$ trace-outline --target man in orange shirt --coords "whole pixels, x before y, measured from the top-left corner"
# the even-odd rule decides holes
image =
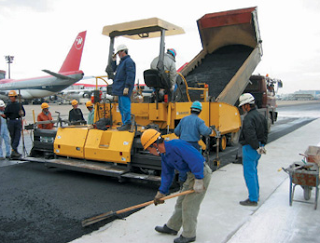
[[[45,102],[41,104],[42,112],[38,114],[37,121],[48,121],[48,120],[52,121],[52,116],[49,110],[49,106],[47,102],[46,104]],[[47,124],[38,124],[38,128],[41,129],[52,129],[54,124],[53,123],[49,123]]]

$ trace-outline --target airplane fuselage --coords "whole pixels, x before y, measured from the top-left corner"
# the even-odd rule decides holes
[[[19,93],[23,99],[28,99],[41,98],[49,96],[54,94],[68,87],[83,78],[83,72],[79,70],[79,71],[70,72],[63,74],[71,79],[62,79],[52,76],[47,76],[29,79],[15,80],[4,79],[0,80],[0,90],[4,90],[8,91],[11,90],[15,90]]]

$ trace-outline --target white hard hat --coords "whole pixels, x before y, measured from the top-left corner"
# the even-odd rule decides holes
[[[5,107],[6,106],[3,100],[0,100],[0,107]]]
[[[242,94],[239,98],[239,107],[243,106],[245,104],[254,104],[255,102],[255,98],[249,93],[246,93]]]
[[[121,44],[117,46],[115,54],[117,54],[119,51],[128,50],[127,46],[125,44]]]

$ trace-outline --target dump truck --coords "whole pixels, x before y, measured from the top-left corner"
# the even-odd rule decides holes
[[[270,132],[271,127],[277,120],[278,116],[276,100],[276,95],[278,88],[282,88],[283,86],[282,80],[275,78],[270,78],[268,74],[266,76],[262,75],[253,75],[250,77],[250,81],[246,88],[245,87],[244,93],[250,93],[254,96],[256,105],[259,112],[265,116],[268,121],[268,128]]]
[[[207,126],[215,126],[216,130],[206,141],[206,147],[202,140],[198,142],[207,150],[207,156],[211,148],[215,148],[217,152],[220,147],[225,148],[227,135],[231,137],[239,131],[241,124],[239,109],[233,105],[249,83],[249,78],[259,62],[262,55],[256,8],[248,8],[204,15],[197,21],[203,48],[199,54],[187,64],[178,76],[178,91],[171,93],[168,79],[163,66],[163,59],[165,48],[165,36],[185,33],[182,28],[157,18],[153,18],[105,26],[101,34],[110,37],[108,63],[106,70],[110,79],[114,77],[110,67],[116,38],[120,36],[136,40],[160,37],[159,63],[156,70],[150,69],[144,71],[144,79],[146,86],[151,87],[157,97],[160,89],[164,89],[168,94],[168,99],[164,102],[147,102],[131,104],[132,124],[130,131],[118,131],[117,127],[121,126],[121,117],[118,107],[118,102],[100,99],[98,94],[94,97],[96,127],[85,125],[80,126],[69,124],[61,119],[57,121],[60,125],[57,130],[47,131],[39,129],[34,129],[34,145],[29,156],[24,160],[43,162],[50,166],[116,177],[121,181],[129,178],[156,181],[160,181],[161,167],[160,157],[154,156],[143,150],[140,141],[141,134],[148,128],[154,128],[160,131],[166,140],[177,138],[172,132],[182,118],[190,114],[190,106],[195,99],[201,101],[203,109],[200,115]],[[107,92],[111,93],[112,85],[108,85]],[[219,160],[218,154],[214,162],[218,166]],[[100,130],[96,128],[99,123]],[[236,58],[237,64],[233,63]]]

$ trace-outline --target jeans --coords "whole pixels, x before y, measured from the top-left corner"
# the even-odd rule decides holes
[[[259,198],[259,186],[258,173],[257,168],[259,160],[261,156],[258,152],[249,145],[245,145],[242,147],[243,163],[243,168],[244,176],[249,195],[249,200],[252,201],[257,202]]]
[[[119,108],[122,120],[122,124],[123,126],[129,124],[131,124],[131,102],[130,97],[126,96],[119,96],[118,102],[119,104]]]
[[[1,126],[0,143],[0,157],[6,157],[2,155],[4,154],[3,153],[2,146],[4,140],[6,155],[8,157],[9,157],[11,153],[10,141],[8,129],[6,124],[2,124]],[[5,120],[4,122],[6,122]]]

